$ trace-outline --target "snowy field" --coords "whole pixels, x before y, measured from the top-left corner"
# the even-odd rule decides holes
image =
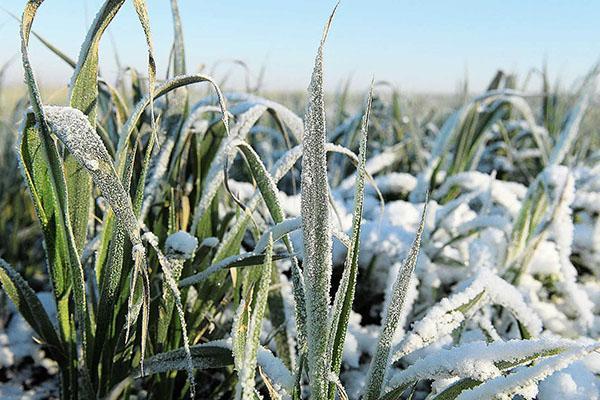
[[[78,59],[72,60],[55,48],[49,49],[74,67],[70,90],[59,101],[35,79],[26,46],[37,6],[30,2],[23,19],[23,62],[27,93],[1,86],[0,90],[0,399],[92,398],[163,399],[459,399],[600,399],[600,110],[596,92],[597,66],[568,91],[549,86],[545,73],[537,89],[521,92],[516,77],[499,71],[483,94],[461,93],[454,96],[410,96],[380,81],[361,93],[323,91],[327,22],[307,93],[262,93],[259,86],[249,92],[233,91],[206,75],[187,71],[176,3],[173,7],[175,37],[168,79],[157,79],[145,2],[134,1],[148,41],[148,71],[122,70],[114,83],[98,78],[98,41],[123,1],[108,2],[93,24]]]

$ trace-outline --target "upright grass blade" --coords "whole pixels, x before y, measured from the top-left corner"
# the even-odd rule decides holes
[[[579,129],[581,122],[589,104],[589,93],[584,93],[578,101],[576,105],[570,111],[556,143],[550,155],[549,163],[552,165],[557,165],[562,163],[571,150],[581,130]]]
[[[327,398],[329,369],[327,356],[329,332],[328,315],[332,267],[332,243],[329,210],[329,190],[325,146],[326,140],[325,111],[323,85],[323,49],[332,20],[335,13],[335,8],[325,26],[322,38],[317,53],[309,90],[309,101],[305,117],[304,150],[302,161],[302,183],[301,210],[303,217],[304,263],[303,269],[306,292],[307,333],[308,351],[308,365],[311,394],[313,398],[319,400]]]
[[[109,208],[104,217],[99,249],[96,254],[96,268],[97,280],[100,285],[100,296],[97,308],[97,322],[95,343],[92,363],[97,364],[100,360],[101,352],[105,353],[102,362],[102,375],[99,382],[99,393],[103,394],[108,387],[111,370],[115,364],[113,360],[113,353],[117,344],[118,336],[106,337],[107,332],[118,332],[121,323],[117,320],[120,310],[118,287],[125,287],[125,281],[131,268],[132,260],[124,254],[130,254],[129,243],[127,243],[127,231],[120,219],[115,217],[113,210]],[[129,191],[131,184],[133,169],[133,162],[136,154],[132,151],[127,158],[126,165],[120,176],[121,182],[125,190]],[[153,148],[153,135],[151,135],[146,151],[147,156],[140,176],[143,177],[148,164],[147,160]],[[139,208],[137,202],[134,206],[134,212],[138,212]],[[139,181],[138,185],[143,185],[143,181]]]
[[[51,171],[44,153],[44,143],[36,126],[34,114],[27,114],[21,134],[20,147],[20,160],[22,169],[26,179],[46,244],[45,249],[48,261],[48,271],[57,305],[57,309],[62,338],[67,343],[69,339],[69,295],[71,287],[70,280],[70,271],[68,263],[68,250],[62,238],[61,228],[56,222],[60,217],[60,206],[57,199],[52,192]]]
[[[145,0],[133,0],[134,6],[145,35],[148,51],[148,95],[150,102],[150,112],[153,136],[154,135],[156,141],[156,130],[154,112],[154,95],[156,76],[156,65],[154,57],[154,53],[152,37],[148,12]]]
[[[167,261],[171,266],[171,275],[174,282],[179,282],[185,261],[193,255],[197,246],[197,239],[183,231],[180,231],[166,238],[165,247],[165,256]],[[171,323],[173,311],[175,304],[175,299],[169,283],[164,279],[162,286],[162,301],[159,307],[159,317],[157,333],[157,343],[165,343],[167,340],[167,336]],[[194,251],[183,253],[178,252],[174,243],[177,240],[184,241],[194,248]]]
[[[424,227],[428,196],[427,196],[423,208],[420,224],[417,231],[415,239],[411,247],[395,282],[392,295],[389,303],[386,308],[384,317],[376,349],[371,362],[364,394],[365,400],[375,400],[380,396],[384,380],[389,364],[392,342],[395,333],[397,329],[401,314],[409,283],[417,261],[420,247],[421,239]]]
[[[334,301],[332,312],[330,341],[329,346],[331,372],[337,377],[340,373],[343,351],[348,324],[354,298],[357,280],[361,225],[364,200],[364,193],[366,170],[367,137],[372,101],[372,85],[367,101],[365,114],[362,121],[359,160],[355,190],[351,245],[348,250],[343,274]],[[329,398],[333,400],[335,397],[336,383],[329,383]]]
[[[183,75],[186,74],[185,49],[183,36],[183,32],[177,0],[171,0],[171,6],[173,22],[174,31],[173,54],[173,71],[175,76]]]
[[[239,304],[241,308],[251,310],[247,320],[247,326],[236,325],[238,329],[232,333],[234,350],[239,349],[242,351],[234,351],[235,364],[238,371],[238,381],[235,398],[238,399],[249,400],[254,398],[255,387],[254,386],[258,350],[260,345],[260,335],[262,327],[262,322],[266,308],[271,275],[273,248],[273,241],[271,236],[266,249],[266,256],[258,276],[255,293],[249,292],[249,298],[247,298],[248,306],[243,302]],[[240,343],[239,347],[236,343]],[[243,341],[241,337],[244,336]]]

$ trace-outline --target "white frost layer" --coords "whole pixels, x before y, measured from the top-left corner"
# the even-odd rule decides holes
[[[448,349],[442,349],[419,360],[405,370],[394,375],[387,386],[391,389],[422,379],[459,378],[470,378],[481,381],[490,379],[501,375],[500,362],[505,362],[517,364],[524,360],[543,352],[574,348],[578,347],[575,342],[564,340],[558,340],[537,339],[535,340],[514,340],[506,342],[501,341],[490,343],[480,341],[466,344]]]
[[[394,360],[434,342],[439,338],[450,334],[465,321],[466,315],[474,312],[470,309],[489,303],[501,305],[514,313],[516,317],[527,329],[531,335],[536,336],[542,331],[542,325],[540,320],[530,307],[526,305],[521,295],[516,288],[491,272],[483,269],[477,276],[466,288],[455,294],[442,300],[437,304],[429,309],[425,317],[416,323],[400,345]],[[468,304],[470,308],[465,308]]]
[[[534,399],[538,393],[537,383],[555,372],[565,368],[574,362],[591,352],[598,349],[600,345],[594,345],[579,348],[565,352],[557,356],[545,359],[530,367],[517,369],[519,370],[506,376],[500,376],[492,379],[477,387],[462,392],[457,398],[457,400],[474,400],[492,398],[511,399],[514,395],[519,394],[528,399]]]

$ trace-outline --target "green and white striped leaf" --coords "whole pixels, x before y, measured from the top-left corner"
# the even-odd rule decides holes
[[[325,41],[335,12],[335,8],[325,26],[322,38],[317,53],[309,90],[309,99],[305,119],[305,127],[303,141],[304,148],[302,160],[302,177],[301,212],[303,216],[304,261],[303,269],[306,297],[306,317],[307,329],[309,382],[312,396],[318,400],[327,398],[329,369],[327,356],[329,332],[328,315],[332,267],[332,242],[329,211],[329,187],[327,175],[325,110],[323,84],[323,52]]]

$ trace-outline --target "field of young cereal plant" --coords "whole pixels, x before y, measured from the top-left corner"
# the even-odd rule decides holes
[[[148,45],[148,71],[123,69],[115,82],[106,82],[99,73],[99,41],[126,0],[105,0],[90,28],[76,60],[46,42],[46,46],[71,66],[74,74],[63,99],[49,103],[30,64],[29,43],[34,33],[36,13],[53,4],[29,0],[20,19],[22,68],[27,86],[22,96],[0,91],[0,397],[42,399],[366,399],[600,399],[600,119],[595,95],[597,66],[568,94],[555,89],[544,72],[538,94],[526,94],[514,76],[498,72],[485,92],[456,102],[407,98],[386,84],[374,82],[358,103],[346,90],[329,97],[323,87],[327,34],[334,26],[335,9],[325,24],[321,43],[315,43],[314,69],[306,98],[282,92],[277,103],[256,93],[222,92],[216,79],[186,70],[184,39],[176,0],[171,0],[174,38],[167,79],[158,79],[146,1],[132,0]]]

